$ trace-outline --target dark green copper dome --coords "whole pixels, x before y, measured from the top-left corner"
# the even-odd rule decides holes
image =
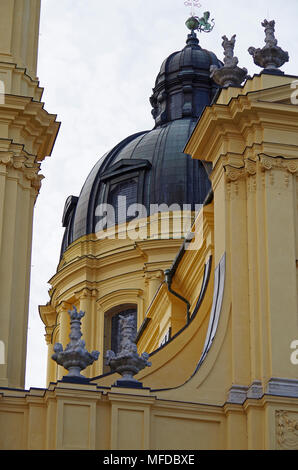
[[[178,204],[181,208],[186,203],[194,210],[196,204],[203,204],[210,187],[210,182],[204,165],[182,152],[194,128],[199,117],[206,105],[210,105],[218,87],[210,77],[210,65],[222,65],[213,53],[201,48],[193,30],[188,36],[186,45],[182,51],[173,53],[164,61],[158,74],[150,101],[153,109],[152,113],[155,120],[154,130],[137,133],[125,139],[102,157],[96,164],[87,178],[79,197],[70,196],[66,202],[63,217],[63,225],[65,229],[62,246],[62,253],[75,240],[87,234],[94,233],[97,222],[96,209],[99,204],[109,203],[115,206],[118,195],[126,196],[129,203],[139,203],[146,207],[149,215],[151,204]]]

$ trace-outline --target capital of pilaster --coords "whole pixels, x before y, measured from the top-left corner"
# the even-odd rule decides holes
[[[81,301],[82,300],[90,299],[92,298],[96,298],[98,294],[98,290],[93,288],[86,288],[86,287],[81,290],[75,293],[76,298]]]
[[[55,308],[50,304],[48,304],[43,306],[39,306],[39,314],[41,319],[45,326],[45,330],[46,334],[44,335],[46,342],[47,346],[48,345],[52,344],[52,339],[53,333],[57,325],[57,312]]]
[[[4,141],[0,139],[0,163],[5,169],[5,174],[9,174],[8,171],[11,170],[15,170],[17,171],[16,175],[20,175],[17,177],[21,182],[22,176],[29,182],[29,187],[31,186],[34,190],[37,196],[41,186],[41,182],[44,177],[43,175],[39,174],[40,168],[40,164],[36,160],[36,156],[27,154],[23,149],[21,145],[10,142]]]
[[[278,169],[285,170],[292,174],[296,174],[298,170],[298,158],[292,159],[287,159],[283,157],[279,156],[279,157],[263,154],[260,154],[258,157],[259,159],[261,170],[265,172],[265,171],[269,171],[273,169]]]
[[[150,271],[146,271],[148,270],[144,269],[144,274],[145,280],[149,282],[149,281],[154,280],[162,281],[164,277],[164,274],[162,270]]]
[[[55,325],[48,327],[50,326],[45,327],[46,334],[44,335],[46,343],[48,346],[52,344],[52,338],[53,332],[55,328]]]
[[[242,165],[239,160],[237,165],[233,164],[229,158],[225,157],[221,158],[221,165],[224,170],[227,180],[227,182],[235,182],[241,179],[256,175],[259,167],[262,172],[270,171],[273,169],[278,169],[286,171],[292,174],[296,174],[298,170],[298,158],[291,159],[280,156],[276,156],[264,154],[258,154],[256,158],[245,158],[241,155]],[[217,173],[219,173],[219,169],[217,168]],[[212,180],[215,178],[212,174]]]
[[[252,161],[246,160],[243,167],[237,167],[230,165],[226,165],[224,166],[226,177],[228,182],[234,182],[239,180],[240,179],[245,178],[248,176],[253,176],[256,174],[257,170],[256,166],[256,162]]]
[[[245,168],[240,168],[234,167],[230,165],[226,165],[228,166],[225,166],[226,177],[228,182],[235,182],[242,178],[246,176],[246,173]]]
[[[71,304],[67,302],[63,301],[56,307],[56,310],[58,314],[66,312],[71,308]]]

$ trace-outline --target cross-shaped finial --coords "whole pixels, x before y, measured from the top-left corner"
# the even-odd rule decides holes
[[[201,7],[201,3],[200,5],[199,0],[185,0],[184,2],[185,6],[190,6],[191,8],[191,16],[195,16],[195,8],[199,8]]]

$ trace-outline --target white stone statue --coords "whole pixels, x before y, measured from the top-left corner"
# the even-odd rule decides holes
[[[257,65],[268,71],[277,70],[285,63],[289,61],[289,56],[288,52],[284,51],[278,46],[277,47],[278,42],[275,36],[275,20],[269,21],[265,19],[261,24],[265,29],[265,45],[262,49],[258,48],[250,47],[248,50],[249,54],[253,56],[254,62]]]
[[[247,68],[238,68],[238,58],[234,56],[234,50],[236,39],[235,33],[229,40],[226,35],[222,37],[223,41],[222,46],[224,50],[224,67],[218,67],[213,64],[210,68],[210,75],[217,84],[223,87],[234,86],[240,86],[243,81],[247,78]]]

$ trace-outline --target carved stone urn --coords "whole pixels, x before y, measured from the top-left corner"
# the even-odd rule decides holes
[[[70,372],[63,379],[83,382],[90,381],[80,373],[80,372],[99,358],[99,351],[88,352],[85,347],[85,341],[80,339],[82,335],[81,328],[81,319],[85,314],[85,312],[78,312],[74,305],[73,310],[68,312],[70,316],[71,333],[69,334],[70,342],[63,351],[63,346],[59,343],[54,344],[54,353],[51,358]]]
[[[271,21],[265,20],[261,23],[265,30],[265,45],[262,49],[258,48],[250,47],[248,50],[249,54],[253,56],[254,62],[256,65],[262,67],[266,71],[278,70],[285,63],[289,61],[289,54],[278,46],[278,42],[275,36],[275,21],[273,20]]]
[[[133,377],[143,369],[152,365],[148,360],[150,355],[144,352],[141,356],[137,353],[137,347],[133,340],[135,335],[134,326],[134,315],[128,315],[126,316],[119,316],[120,334],[120,352],[117,354],[111,350],[107,351],[105,358],[106,360],[106,364],[110,367],[112,372],[117,372],[123,377],[115,383],[116,386],[131,387],[142,387],[142,383]]]

